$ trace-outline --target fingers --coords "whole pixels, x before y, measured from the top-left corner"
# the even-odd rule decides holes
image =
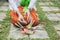
[[[13,24],[20,28],[19,24],[17,23]]]
[[[19,21],[16,23],[15,24],[16,26],[20,28],[21,27],[23,27]]]
[[[27,24],[27,22],[23,19],[22,19],[17,20],[21,23]]]
[[[19,21],[16,23],[18,23],[20,27],[23,27]]]
[[[30,20],[31,20],[29,25],[32,26],[35,21],[36,20],[33,20],[30,16]]]
[[[27,10],[25,15],[27,15],[27,19],[29,23],[30,20],[30,16],[31,17],[29,9]]]

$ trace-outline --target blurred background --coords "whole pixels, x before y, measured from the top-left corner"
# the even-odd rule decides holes
[[[38,0],[38,3],[36,7],[38,10],[37,13],[40,14],[39,17],[41,20],[40,22],[44,21],[47,22],[49,24],[45,25],[45,27],[44,27],[45,30],[41,30],[41,31],[46,31],[48,35],[48,36],[50,39],[55,40],[56,39],[56,40],[60,40],[60,0]],[[11,22],[10,23],[9,4],[8,4],[8,0],[0,0],[0,40],[5,40],[5,39],[9,34],[8,34],[10,30],[9,30],[10,29]],[[42,37],[45,37],[46,38],[44,35],[46,34],[44,32],[41,35],[44,33],[44,35]],[[45,17],[47,17],[47,19]],[[53,25],[52,27],[51,25]],[[4,37],[2,38],[2,37]],[[46,40],[48,40],[46,39]],[[38,5],[39,4],[39,5]],[[40,16],[41,16],[41,17]],[[48,20],[47,20],[48,19]],[[7,34],[7,35],[6,34]],[[44,38],[43,38],[44,39]]]
[[[0,0],[0,2],[7,2],[9,0]]]

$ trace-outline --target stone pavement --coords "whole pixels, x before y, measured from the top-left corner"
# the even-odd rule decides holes
[[[51,13],[47,13],[46,16],[47,16],[49,20],[56,21],[60,21],[60,14],[59,16],[60,13],[55,13],[57,14]]]
[[[36,29],[34,34],[30,35],[30,38],[40,38],[43,39],[43,38],[49,38],[47,32],[44,30],[42,25],[38,25],[38,26],[34,27],[34,29]],[[23,35],[19,29],[19,28],[14,27],[12,24],[10,30],[9,36],[8,36],[9,38],[19,39],[19,38],[25,38],[25,37],[28,38],[28,35]],[[37,28],[37,29],[36,29]]]
[[[0,10],[8,11],[7,10],[9,9],[8,6],[0,6]]]
[[[47,1],[43,2],[39,2],[40,5],[43,11],[46,12],[46,16],[47,16],[49,20],[54,21],[60,21],[60,8],[54,6],[54,3],[50,2],[45,2]],[[54,25],[55,29],[56,29],[58,34],[60,35],[60,24],[56,24],[58,25]]]
[[[8,11],[9,7],[8,8],[8,3],[7,2],[3,3],[0,2],[0,21],[2,21],[5,17],[6,15],[6,11]]]
[[[60,36],[60,24],[56,25],[54,25],[55,29],[56,29],[59,36]]]
[[[1,21],[5,18],[6,14],[4,12],[0,12],[0,21]]]

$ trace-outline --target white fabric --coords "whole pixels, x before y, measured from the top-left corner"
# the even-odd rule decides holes
[[[9,5],[10,9],[16,11],[18,6],[19,6],[19,1],[21,0],[16,1],[18,0],[9,0]]]
[[[28,8],[33,8],[35,6],[36,0],[31,0],[29,5]]]
[[[21,4],[19,4],[20,0],[9,0],[9,5],[10,9],[16,11],[18,6]],[[36,0],[31,0],[29,5],[28,8],[33,8],[35,6]]]

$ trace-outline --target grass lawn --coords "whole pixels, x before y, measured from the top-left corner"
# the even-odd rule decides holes
[[[48,39],[49,38],[43,39],[31,39],[27,38],[19,39],[17,40],[60,40],[59,36],[58,36],[57,32],[53,26],[53,24],[52,26],[53,22],[49,20],[48,19],[45,15],[45,14],[40,7],[39,3],[37,1],[36,6],[38,15],[40,19],[40,22],[46,22],[48,24],[44,25],[44,27],[43,28],[47,31],[48,35],[50,38]],[[9,12],[10,11],[6,12],[6,16],[4,20],[2,21],[0,21],[0,26],[1,24],[0,28],[2,31],[0,33],[0,40],[7,40],[6,37],[8,36],[10,27],[11,25],[10,20],[10,16]],[[14,39],[10,38],[12,39],[10,40],[16,40]],[[59,23],[60,23],[60,22],[56,22]]]

